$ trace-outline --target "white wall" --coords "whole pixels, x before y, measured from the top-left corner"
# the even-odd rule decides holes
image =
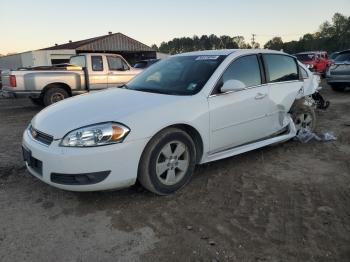
[[[47,66],[51,66],[51,59],[68,59],[72,56],[76,54],[75,50],[38,50],[36,51],[31,51],[12,55],[0,57],[0,69],[16,69],[20,67],[26,67]]]
[[[0,57],[0,68],[1,70],[8,69],[15,69],[22,66],[22,63],[21,54],[16,54],[12,55]]]

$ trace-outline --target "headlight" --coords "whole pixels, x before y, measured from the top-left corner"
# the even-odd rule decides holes
[[[314,65],[313,64],[309,64],[308,63],[307,68],[310,69],[314,68]]]
[[[111,122],[109,123],[105,123],[88,126],[77,129],[72,131],[65,135],[60,144],[60,146],[67,147],[92,147],[106,145],[110,144],[121,143],[129,133],[130,129],[123,125],[116,123]]]

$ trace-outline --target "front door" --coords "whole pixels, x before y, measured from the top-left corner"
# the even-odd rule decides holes
[[[245,87],[243,90],[226,93],[220,93],[220,91],[215,91],[208,99],[210,114],[210,150],[212,154],[226,149],[231,148],[261,139],[268,136],[272,133],[271,122],[269,111],[271,108],[269,100],[269,91],[267,86],[263,84],[261,70],[257,55],[248,55],[234,60],[225,72],[219,82],[219,86],[230,80],[240,80]]]
[[[115,87],[120,86],[126,83],[134,77],[134,75],[130,68],[122,58],[118,56],[108,56],[107,59],[109,69],[108,76],[108,87]]]

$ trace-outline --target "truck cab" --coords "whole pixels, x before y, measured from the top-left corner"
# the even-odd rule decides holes
[[[312,52],[306,52],[295,54],[295,55],[299,61],[306,65],[310,71],[324,75],[329,65],[329,60],[327,52],[323,51],[316,51]]]

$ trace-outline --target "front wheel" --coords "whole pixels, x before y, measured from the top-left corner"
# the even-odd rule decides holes
[[[196,163],[196,150],[194,142],[186,132],[176,128],[169,128],[156,135],[147,145],[142,155],[139,167],[138,175],[138,179],[145,188],[154,193],[160,195],[168,195],[180,189],[189,182],[193,174]]]

